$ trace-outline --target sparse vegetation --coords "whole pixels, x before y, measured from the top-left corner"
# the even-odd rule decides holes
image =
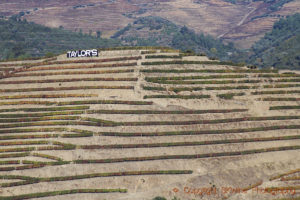
[[[283,163],[281,158],[287,159],[284,155],[289,154],[289,158],[295,158],[300,146],[296,144],[300,137],[298,133],[300,117],[297,113],[298,89],[287,90],[283,88],[299,87],[300,80],[297,73],[292,72],[282,73],[272,69],[258,69],[252,66],[230,66],[218,61],[209,61],[209,64],[194,64],[207,58],[193,58],[198,54],[191,49],[184,52],[162,47],[113,47],[110,52],[101,52],[102,59],[64,59],[60,56],[46,61],[26,61],[27,64],[9,62],[0,64],[0,68],[13,68],[12,71],[2,70],[1,91],[0,102],[0,155],[1,187],[22,194],[24,189],[33,188],[32,193],[18,196],[4,196],[3,199],[22,199],[81,193],[101,192],[88,189],[78,192],[81,183],[90,181],[94,184],[104,181],[107,188],[111,187],[110,179],[122,180],[128,188],[132,188],[131,177],[143,185],[141,190],[163,179],[164,181],[195,178],[193,171],[198,167],[192,163],[197,159],[208,158],[213,162],[216,158],[222,167],[223,157],[230,161],[233,155],[237,161],[251,155],[255,166],[259,166],[264,159],[270,155],[279,163]],[[157,60],[158,66],[140,66],[140,54],[149,54],[143,57]],[[258,180],[245,183],[240,191],[247,191],[262,184],[260,175]],[[160,66],[164,58],[183,63]],[[51,191],[47,186],[57,184],[63,192],[43,192]],[[279,168],[271,162],[265,170],[269,174],[277,174],[270,171]],[[194,56],[187,58],[192,65],[185,65],[186,61],[179,60],[179,56]],[[217,188],[220,182],[210,181],[209,188]],[[150,198],[164,194],[159,189],[156,194],[151,193]],[[281,183],[280,187],[285,188],[284,184],[293,183],[292,179]],[[183,190],[176,183],[172,191]],[[92,68],[109,68],[113,69],[91,71]],[[153,30],[158,31],[160,27],[153,24]],[[114,187],[123,187],[118,180]],[[244,162],[239,162],[242,168],[247,167]],[[46,176],[42,176],[45,170],[51,173]],[[114,195],[106,194],[107,198],[114,198]],[[66,169],[73,169],[62,176]],[[231,174],[232,181],[238,175]],[[213,47],[210,51],[217,52],[217,48]],[[278,101],[271,104],[263,101]],[[122,194],[116,194],[122,198],[127,198]],[[123,48],[127,51],[114,51]],[[150,98],[154,101],[140,100]],[[39,185],[41,190],[33,189]],[[289,160],[292,165],[297,161]],[[176,169],[175,162],[181,167]],[[251,176],[245,175],[245,180]],[[112,173],[109,169],[115,169]]]

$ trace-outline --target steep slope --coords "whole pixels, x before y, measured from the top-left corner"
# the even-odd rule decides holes
[[[296,0],[248,1],[232,1],[228,2],[221,0],[195,0],[191,1],[181,0],[158,0],[154,1],[148,0],[89,0],[85,1],[75,0],[61,1],[63,0],[53,1],[42,0],[36,1],[14,0],[6,0],[1,2],[0,7],[0,16],[10,16],[14,14],[19,15],[25,18],[29,21],[33,21],[37,23],[52,27],[57,27],[62,26],[69,30],[77,31],[81,30],[86,33],[92,32],[94,35],[98,31],[102,32],[104,36],[111,36],[117,31],[123,28],[140,17],[153,16],[159,16],[181,26],[186,26],[198,33],[210,34],[215,37],[218,37],[230,42],[234,42],[241,47],[248,48],[268,31],[272,28],[273,23],[282,17],[299,12],[300,6],[300,2]]]
[[[97,38],[93,36],[86,35],[82,33],[76,33],[61,29],[47,27],[30,22],[22,21],[16,18],[12,18],[8,20],[0,20],[0,48],[3,49],[0,53],[0,60],[5,59],[21,57],[23,58],[28,57],[32,57],[43,56],[49,52],[56,54],[61,53],[64,51],[72,49],[90,48],[116,46],[120,43],[113,40]]]
[[[230,56],[229,55],[234,53],[238,53],[238,50],[233,47],[233,44],[229,45],[223,44],[221,40],[215,39],[211,35],[198,34],[193,31],[185,26],[179,26],[165,19],[158,17],[143,17],[138,19],[124,28],[114,34],[112,37],[121,40],[122,44],[124,45],[151,46],[166,46],[178,49],[185,51],[188,50],[192,50],[198,53],[204,53],[211,57],[217,57],[223,60],[228,60]]]
[[[256,0],[246,5],[250,10],[244,16],[233,28],[227,31],[223,34],[219,36],[225,41],[234,41],[237,46],[241,48],[250,48],[253,43],[257,41],[264,36],[265,33],[271,30],[274,23],[280,19],[285,17],[289,15],[292,15],[300,12],[300,2],[295,0]]]
[[[282,19],[274,24],[272,31],[268,33],[260,40],[253,45],[252,50],[254,54],[250,58],[249,62],[251,62],[259,66],[267,67],[272,66],[276,68],[283,69],[300,69],[300,54],[299,56],[300,48],[300,14],[296,14],[288,17],[286,19]]]
[[[269,69],[249,69],[243,66],[233,66],[228,63],[211,60],[204,56],[184,56],[176,50],[155,47],[143,48],[134,47],[123,50],[117,49],[100,49],[99,57],[89,58],[67,58],[65,54],[48,60],[0,63],[1,69],[16,68],[0,78],[0,172],[1,200],[16,200],[31,199],[43,197],[48,200],[97,200],[101,199],[124,200],[150,200],[157,196],[165,196],[169,200],[176,196],[180,199],[228,200],[257,200],[291,198],[299,198],[299,193],[293,192],[299,189],[300,149],[299,82],[300,72],[284,73]]]

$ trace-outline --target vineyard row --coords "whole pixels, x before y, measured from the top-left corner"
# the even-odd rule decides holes
[[[135,105],[152,105],[153,103],[154,102],[144,101],[131,101],[113,100],[83,100],[81,101],[70,101],[64,102],[46,101],[20,101],[4,102],[0,102],[0,106],[3,105],[45,105],[55,105],[59,106],[70,105],[76,105],[95,104],[116,104]]]
[[[22,200],[36,198],[48,197],[55,196],[71,194],[90,193],[125,193],[128,191],[125,189],[74,189],[70,190],[54,191],[49,192],[33,193],[20,195],[14,196],[3,196],[2,195],[1,200]]]
[[[0,149],[0,153],[7,152],[23,152],[35,150],[62,150],[83,149],[113,149],[136,148],[146,148],[167,147],[190,146],[214,145],[219,144],[225,144],[244,143],[261,142],[276,141],[291,140],[295,140],[300,139],[300,135],[292,136],[271,137],[263,138],[258,138],[236,139],[217,140],[207,141],[185,142],[179,142],[159,143],[137,144],[124,144],[102,145],[76,145],[54,142],[54,145],[60,145],[58,146],[54,146],[32,147],[18,148]],[[51,141],[39,140],[41,141],[25,141],[1,142],[2,147],[3,146],[27,145],[42,145],[51,144]]]
[[[54,116],[61,115],[67,115],[88,114],[196,114],[217,113],[225,113],[240,112],[244,112],[248,110],[246,109],[221,109],[219,110],[187,110],[183,111],[179,110],[172,111],[162,110],[90,110],[62,111],[41,113],[11,114],[0,114],[0,118],[14,118],[33,117]]]
[[[234,69],[236,70],[228,69],[219,69],[215,70],[211,69],[200,69],[202,70],[196,69],[142,69],[141,72],[148,73],[278,73],[278,70],[265,69],[255,70],[250,70]]]
[[[258,117],[254,117],[232,118],[225,119],[205,120],[183,121],[152,121],[130,122],[118,122],[86,117],[74,116],[49,116],[51,117],[30,118],[8,119],[1,119],[1,122],[29,122],[27,123],[18,123],[4,124],[0,125],[0,128],[28,127],[31,126],[45,126],[68,125],[74,125],[93,126],[104,127],[127,126],[147,126],[168,125],[184,125],[207,124],[231,123],[240,122],[260,121],[275,120],[295,120],[300,119],[300,116],[280,116]],[[48,121],[50,120],[67,120],[65,121]]]
[[[30,88],[12,89],[0,89],[0,92],[6,93],[15,92],[26,92],[43,91],[55,91],[72,90],[80,90],[97,89],[129,89],[133,90],[134,88],[134,86],[78,86],[76,87],[54,87],[36,88]],[[47,96],[46,94],[45,96]],[[1,100],[1,96],[0,98]]]
[[[147,82],[157,83],[164,84],[170,84],[185,85],[204,84],[227,84],[246,83],[257,83],[266,82],[266,80],[254,80],[250,79],[240,80],[216,80],[198,81],[193,81],[175,80],[162,80],[158,78],[155,78],[151,77],[151,79],[146,79]],[[279,79],[277,80],[267,80],[267,81],[272,83],[274,82],[278,83],[279,82],[300,82],[300,79]],[[174,78],[178,78],[176,77],[171,77]]]
[[[98,136],[96,135],[103,136],[107,136],[130,137],[138,137],[145,136],[149,137],[154,136],[166,136],[189,135],[198,135],[221,134],[245,133],[260,132],[278,130],[295,130],[300,129],[300,125],[282,125],[280,126],[275,126],[259,127],[251,128],[237,129],[213,130],[191,131],[182,131],[160,132],[135,132],[137,133],[131,132],[95,132],[84,130],[69,128],[42,128],[12,129],[0,130],[0,134],[21,133],[29,133],[34,132],[32,133],[43,132],[72,132],[77,134],[62,134],[61,137],[83,137]],[[0,140],[21,139],[43,138],[47,138],[58,137],[60,134],[52,134],[38,135],[12,135],[0,136]],[[79,136],[76,135],[79,134]]]
[[[90,74],[101,74],[118,73],[130,73],[135,71],[132,69],[126,69],[124,70],[113,70],[89,71],[69,71],[55,72],[37,73],[31,73],[17,74],[13,74],[9,76],[12,77],[19,77],[36,76],[46,76],[63,75],[73,75]]]
[[[222,65],[237,66],[241,67],[245,65],[243,64],[237,64],[232,62],[228,62],[222,61],[224,62],[214,61],[181,61],[177,60],[179,61],[165,61],[149,62],[142,62],[142,65],[164,65],[179,64],[183,65],[184,64],[203,64],[218,65]]]
[[[160,160],[177,159],[191,159],[208,158],[217,157],[230,156],[234,156],[247,155],[260,153],[273,152],[279,151],[296,150],[300,149],[299,145],[295,146],[289,146],[279,147],[269,148],[257,149],[241,151],[228,152],[214,153],[201,154],[183,155],[163,155],[159,156],[139,157],[133,157],[119,158],[107,159],[87,160],[78,160],[72,161],[76,164],[81,164],[102,163],[110,163],[127,162],[148,161]]]
[[[156,171],[138,171],[118,172],[98,173],[79,175],[72,176],[52,177],[48,178],[34,177],[23,176],[13,175],[4,175],[0,176],[1,179],[9,179],[7,180],[18,179],[23,180],[23,181],[7,183],[3,183],[2,182],[1,187],[12,187],[16,186],[25,185],[42,182],[47,182],[66,181],[75,180],[86,179],[102,177],[108,177],[129,176],[133,176],[154,175],[176,175],[187,174],[191,174],[194,172],[190,170],[158,170]]]
[[[62,79],[56,79],[38,80],[31,80],[13,81],[4,81],[0,82],[0,84],[23,84],[40,83],[49,83],[66,82],[72,82],[89,81],[136,81],[139,79],[135,78],[108,78],[97,77],[93,78],[80,78]]]
[[[136,61],[135,63],[125,63],[107,64],[99,64],[79,66],[78,65],[60,66],[42,67],[34,67],[26,69],[25,71],[33,71],[50,70],[56,70],[73,69],[82,69],[99,68],[105,68],[120,67],[135,66],[137,65]]]

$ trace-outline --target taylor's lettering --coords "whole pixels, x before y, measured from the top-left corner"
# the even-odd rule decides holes
[[[97,49],[94,49],[90,50],[83,50],[69,51],[67,52],[67,56],[68,58],[79,57],[98,57],[98,51]]]

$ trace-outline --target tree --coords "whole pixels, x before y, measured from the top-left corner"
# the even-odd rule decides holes
[[[101,38],[101,32],[99,30],[96,32],[97,38]]]

